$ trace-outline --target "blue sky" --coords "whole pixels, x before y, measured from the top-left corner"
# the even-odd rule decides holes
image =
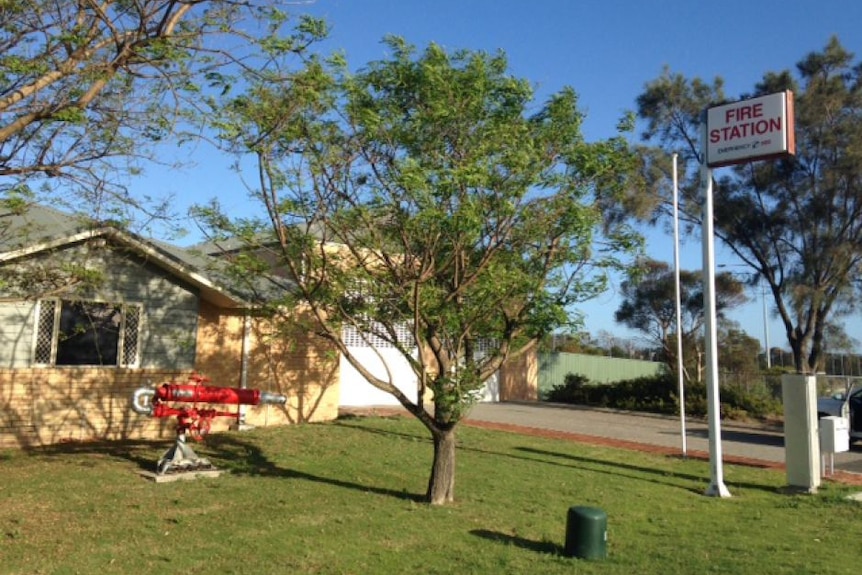
[[[331,36],[320,51],[342,50],[353,68],[388,55],[380,41],[386,34],[398,34],[421,49],[431,41],[450,49],[504,50],[508,57],[512,73],[535,83],[538,101],[566,85],[575,88],[586,116],[584,131],[588,141],[610,137],[621,115],[634,108],[635,99],[646,83],[660,75],[664,66],[690,77],[723,78],[729,98],[750,90],[766,71],[790,69],[807,53],[822,49],[833,34],[838,36],[845,48],[862,58],[862,1],[853,0],[557,0],[318,0],[294,3],[293,11],[324,17],[332,28]],[[210,156],[202,146],[180,158],[198,166],[165,174],[149,168],[145,186],[157,186],[190,204],[219,196],[225,205],[241,207],[247,201],[237,176],[228,169],[229,160]],[[608,294],[583,307],[587,329],[595,335],[602,329],[623,337],[634,335],[612,321],[618,301],[613,288]],[[755,301],[732,315],[750,335],[763,340],[762,303]],[[650,256],[672,263],[673,238],[659,230],[649,233]],[[701,269],[701,243],[699,238],[683,238],[682,268]],[[771,321],[769,329],[770,345],[787,347],[780,325]],[[731,262],[719,247],[718,262]],[[859,340],[861,330],[847,328]]]

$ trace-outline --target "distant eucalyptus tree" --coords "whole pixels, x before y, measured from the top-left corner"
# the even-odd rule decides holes
[[[639,272],[631,279],[624,281],[621,287],[622,300],[614,315],[616,321],[632,329],[642,332],[652,344],[662,350],[662,359],[673,373],[677,368],[677,336],[682,338],[687,379],[700,381],[703,327],[705,322],[701,271],[680,270],[680,308],[682,316],[681,329],[677,330],[676,305],[676,278],[674,270],[666,263],[654,260],[643,260],[638,267]],[[716,306],[719,317],[723,319],[725,312],[739,306],[747,300],[744,291],[744,285],[727,272],[716,275]]]

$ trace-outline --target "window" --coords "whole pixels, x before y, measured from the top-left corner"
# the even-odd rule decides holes
[[[142,314],[141,306],[137,304],[120,304],[86,301],[54,300],[40,300],[38,308],[34,363],[40,365],[73,366],[136,366],[139,362],[139,337]]]

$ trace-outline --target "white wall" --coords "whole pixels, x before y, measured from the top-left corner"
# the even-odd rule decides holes
[[[384,380],[388,380],[386,365],[392,373],[392,380],[401,391],[413,401],[417,400],[417,379],[405,358],[395,348],[384,348],[376,350],[370,347],[351,347],[351,353],[375,375]],[[394,396],[371,385],[342,355],[340,359],[341,391],[339,406],[346,407],[394,406],[400,405]],[[499,402],[499,388],[498,375],[494,374],[486,383],[480,397],[480,402]]]
[[[414,401],[416,400],[417,390],[416,378],[406,359],[395,348],[385,348],[376,350],[370,347],[352,347],[351,354],[376,376],[388,381],[387,366],[392,375],[392,380],[399,389]],[[396,406],[400,405],[394,396],[371,385],[342,355],[340,361],[341,385],[341,394],[339,405],[347,407],[374,406]]]

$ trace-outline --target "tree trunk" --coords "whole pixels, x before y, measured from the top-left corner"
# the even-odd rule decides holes
[[[807,373],[809,372],[807,363],[805,359],[802,339],[797,334],[792,332],[789,336],[789,341],[793,355],[794,365],[797,373]]]
[[[442,505],[454,501],[455,463],[456,442],[454,428],[442,431],[433,431],[434,457],[431,475],[426,496],[429,503],[433,505]]]

